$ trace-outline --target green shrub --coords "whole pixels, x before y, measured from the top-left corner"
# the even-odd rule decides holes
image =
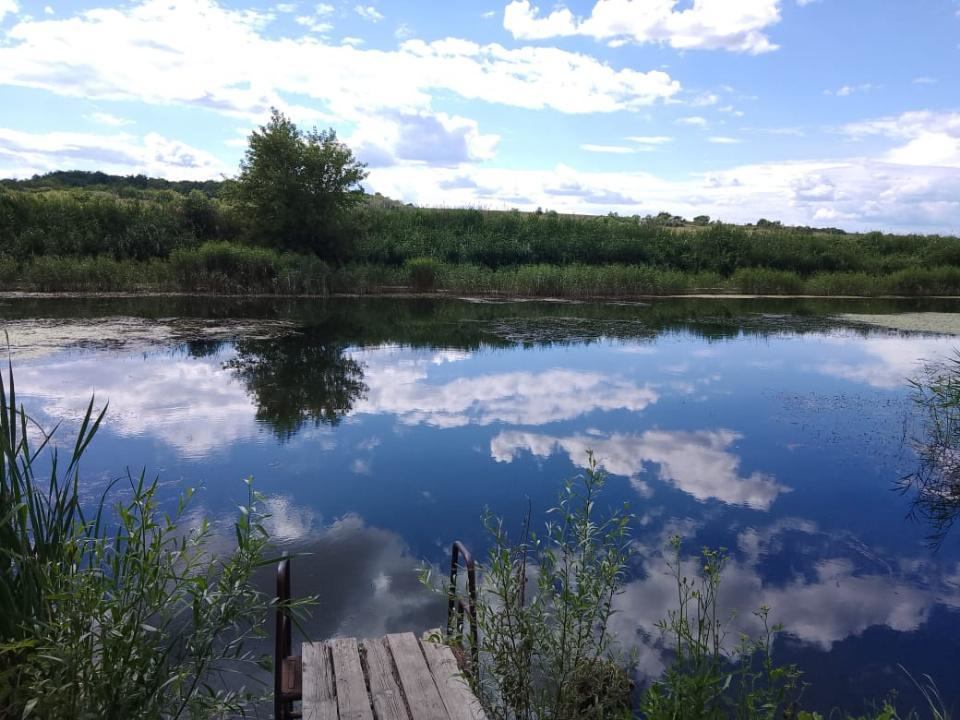
[[[432,258],[423,257],[421,258],[413,258],[406,261],[405,266],[408,273],[410,285],[418,292],[425,292],[434,290],[437,286],[440,272],[440,263]]]
[[[630,717],[630,679],[609,631],[613,599],[622,589],[626,567],[632,552],[629,536],[630,515],[619,511],[604,519],[596,517],[595,502],[606,480],[591,454],[587,470],[578,482],[567,482],[542,537],[529,533],[518,546],[511,544],[501,521],[488,514],[484,521],[493,542],[483,572],[477,608],[480,666],[470,675],[479,698],[491,718],[552,718],[556,719]],[[535,579],[528,585],[528,573],[535,573]]]
[[[744,268],[736,271],[730,280],[730,284],[739,291],[752,294],[802,294],[804,290],[803,280],[794,272],[774,270],[763,268]]]
[[[718,603],[725,558],[723,551],[704,549],[699,576],[688,578],[682,572],[680,538],[676,536],[670,542],[673,558],[669,565],[676,583],[677,604],[658,625],[675,658],[664,676],[647,688],[640,700],[640,709],[647,720],[725,720],[730,717],[773,720],[793,710],[792,705],[799,696],[801,674],[794,665],[778,666],[773,662],[773,637],[783,628],[769,625],[769,608],[762,607],[754,613],[762,622],[764,633],[759,639],[741,638],[736,647],[728,648],[726,639],[732,617],[721,617]]]

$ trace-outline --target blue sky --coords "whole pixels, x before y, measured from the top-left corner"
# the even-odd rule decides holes
[[[304,126],[333,126],[370,167],[367,189],[417,204],[632,214],[668,212],[742,222],[768,216],[793,224],[960,234],[960,2],[947,0],[581,0],[556,5],[535,0],[304,2],[185,0],[0,0],[0,176],[25,176],[53,169],[79,168],[193,179],[235,174],[248,135],[276,105]]]

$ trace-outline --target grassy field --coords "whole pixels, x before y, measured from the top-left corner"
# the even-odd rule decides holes
[[[657,217],[583,216],[469,209],[428,209],[411,207],[376,197],[354,214],[347,260],[334,267],[315,256],[285,254],[271,247],[250,245],[244,223],[231,202],[230,183],[187,183],[64,172],[29,181],[0,183],[0,290],[75,291],[160,291],[298,294],[367,293],[404,291],[545,297],[622,297],[701,292],[833,295],[960,295],[960,241],[957,237],[845,233],[839,230],[784,227],[766,221],[746,226],[686,221],[663,214]]]

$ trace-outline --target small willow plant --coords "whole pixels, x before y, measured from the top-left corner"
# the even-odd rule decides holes
[[[733,648],[728,641],[734,614],[723,615],[719,599],[726,554],[722,549],[703,549],[700,561],[699,573],[690,578],[684,574],[681,561],[681,539],[675,535],[669,542],[673,557],[668,566],[676,582],[677,604],[658,625],[674,660],[661,678],[650,685],[642,695],[639,704],[643,716],[649,720],[724,720],[731,718],[769,720],[794,715],[801,688],[799,670],[793,665],[777,665],[773,660],[773,641],[782,628],[769,622],[770,608],[763,606],[754,612],[763,630],[757,639],[741,634]]]
[[[235,546],[227,552],[215,552],[212,526],[206,521],[191,521],[186,513],[191,493],[181,496],[172,515],[160,511],[157,482],[128,476],[129,488],[117,502],[110,502],[119,486],[114,482],[88,516],[83,510],[78,494],[80,459],[97,432],[106,410],[94,415],[91,400],[65,466],[60,464],[52,433],[41,432],[17,406],[12,369],[6,388],[0,376],[0,670],[0,718],[152,718],[209,717],[242,712],[259,699],[263,687],[247,688],[264,662],[251,647],[262,636],[275,601],[254,588],[253,575],[264,564],[268,539],[251,481],[235,527]],[[41,437],[37,448],[31,447],[30,436]]]
[[[584,474],[566,483],[542,535],[529,531],[529,515],[522,543],[512,544],[501,520],[488,513],[483,519],[493,541],[486,562],[482,563],[477,612],[479,635],[479,665],[469,677],[489,716],[504,720],[599,718],[629,717],[631,685],[627,665],[617,650],[609,629],[614,599],[622,589],[631,551],[629,529],[631,517],[625,508],[598,519],[595,504],[606,478],[591,452]]]

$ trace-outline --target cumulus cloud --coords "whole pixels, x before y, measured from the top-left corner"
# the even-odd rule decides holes
[[[123,174],[138,173],[171,179],[207,179],[226,173],[228,169],[218,158],[208,152],[153,132],[141,137],[124,133],[110,135],[67,132],[32,133],[0,128],[0,168],[6,175],[19,176],[63,168],[66,164],[71,168],[104,170]],[[115,125],[123,120],[105,114],[94,114],[90,118]]]
[[[915,166],[931,166],[960,168],[960,112],[914,111],[867,121],[848,124],[842,128],[842,132],[855,139],[870,136],[883,136],[907,143],[891,149],[884,158],[891,163]]]
[[[592,57],[553,48],[488,46],[450,38],[428,42],[410,39],[394,51],[366,50],[327,43],[315,37],[271,38],[262,32],[274,17],[269,13],[229,9],[211,0],[148,0],[132,6],[84,11],[68,19],[24,20],[9,29],[7,46],[0,47],[0,83],[45,89],[59,94],[86,98],[194,105],[261,119],[272,105],[283,107],[280,93],[295,93],[326,104],[334,115],[350,121],[376,110],[415,112],[430,109],[432,91],[451,92],[462,97],[532,109],[548,108],[569,113],[610,112],[635,109],[675,95],[681,87],[664,72],[617,69]],[[316,68],[350,68],[350,72],[315,72]]]
[[[481,133],[478,124],[471,119],[439,113],[420,112],[416,113],[393,113],[370,117],[360,121],[356,130],[351,137],[351,142],[359,158],[366,161],[372,166],[391,164],[404,161],[426,163],[432,166],[455,166],[461,163],[491,159],[500,139],[498,135]]]
[[[634,171],[608,172],[579,170],[562,163],[546,169],[519,169],[476,167],[453,170],[401,167],[375,168],[369,179],[370,188],[414,204],[441,205],[478,205],[495,209],[515,207],[532,211],[540,205],[562,212],[604,214],[613,211],[626,215],[654,213],[665,210],[689,218],[703,213],[727,222],[754,222],[759,217],[775,217],[790,225],[840,225],[851,230],[882,230],[916,232],[941,232],[960,224],[960,171],[947,165],[907,165],[886,159],[851,158],[827,161],[779,162],[737,166],[723,171],[698,173],[686,178],[664,178],[648,172]],[[803,189],[822,185],[820,198]],[[825,190],[831,185],[838,189],[833,195]]]
[[[641,434],[579,435],[560,437],[536,433],[513,431],[502,432],[491,440],[491,455],[497,462],[512,462],[523,450],[539,457],[547,457],[558,451],[564,451],[575,465],[585,468],[588,449],[592,451],[608,472],[631,478],[644,495],[650,490],[642,478],[647,463],[659,465],[658,478],[701,500],[716,499],[727,503],[766,511],[781,493],[789,490],[768,474],[756,472],[744,477],[740,471],[740,458],[731,451],[731,446],[742,438],[742,434],[726,429],[693,432],[650,430]]]
[[[18,3],[14,0],[0,0],[0,22],[2,22],[7,14],[16,14],[19,10]]]
[[[567,8],[561,6],[544,15],[528,0],[513,0],[505,8],[503,25],[515,38],[533,40],[579,35],[585,36],[617,46],[630,42],[641,44],[652,43],[665,44],[677,49],[718,49],[756,54],[772,51],[777,48],[763,32],[780,20],[779,0],[742,0],[734,4],[723,0],[694,0],[691,6],[678,11],[677,0],[598,0],[588,17],[578,18]]]

